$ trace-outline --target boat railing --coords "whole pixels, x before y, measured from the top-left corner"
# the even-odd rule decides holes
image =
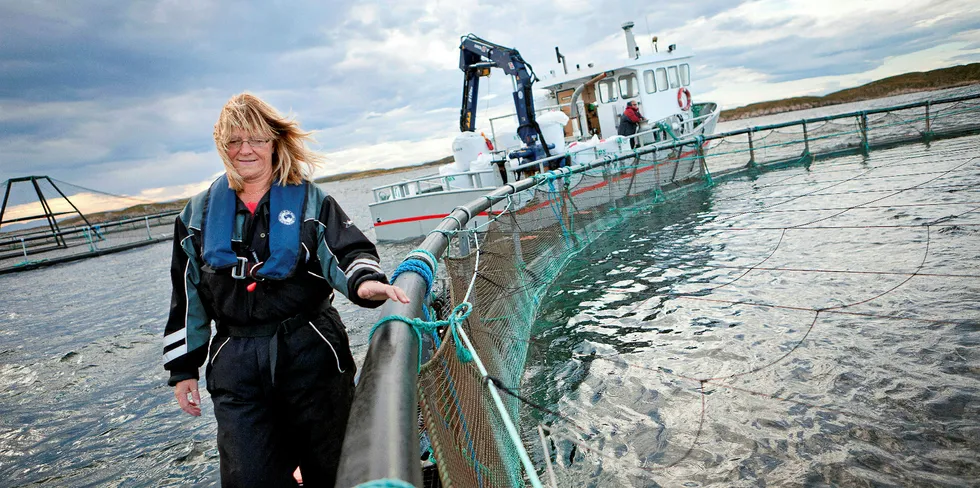
[[[501,147],[496,137],[495,126],[493,122],[508,119],[516,119],[517,115],[513,112],[503,115],[489,118],[491,138],[495,147]],[[561,110],[562,108],[571,107],[571,103],[565,103],[561,104],[557,104],[540,107],[535,108],[535,113],[537,116],[546,112]]]
[[[494,166],[486,169],[431,175],[372,188],[374,203],[401,199],[429,193],[454,190],[464,190],[481,188],[495,189],[499,180],[493,176],[498,171]],[[464,182],[456,182],[460,179]]]
[[[601,159],[604,155],[597,146],[590,146],[578,150],[570,151],[519,165],[511,168],[515,171],[526,171],[531,168],[536,168],[541,172],[547,172],[549,163],[571,156],[573,157],[582,153],[593,152],[595,159]],[[684,134],[684,137],[693,137],[702,133],[709,119],[718,117],[718,110],[707,114],[684,121],[695,124],[690,132]],[[660,120],[653,124],[651,128],[637,133],[631,136],[623,136],[626,140],[635,139],[639,140],[663,131],[660,127],[660,123],[665,123],[671,120],[673,115]],[[643,145],[643,147],[653,146],[670,147],[674,146],[674,140],[664,138],[659,141]]]

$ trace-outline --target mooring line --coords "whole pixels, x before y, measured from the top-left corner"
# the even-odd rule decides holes
[[[899,275],[904,276],[912,273],[907,271],[871,271],[806,268],[766,267],[733,266],[705,264],[701,266],[716,269],[753,269],[759,271],[774,271],[791,272],[814,273],[847,274],[872,275]],[[947,274],[939,273],[927,273],[919,272],[915,275],[920,276],[951,278],[980,278],[980,275],[968,274],[959,274],[951,273]]]
[[[966,201],[962,202],[950,202],[888,205],[862,206],[861,209],[879,209],[902,208],[917,208],[943,206],[970,205],[980,204],[978,201]],[[777,209],[771,210],[769,209],[746,212],[752,214],[785,213],[811,212],[820,211],[828,211],[849,209],[852,207],[824,207],[820,208],[794,209]],[[720,215],[731,215],[738,212],[727,212],[715,211],[714,213]]]

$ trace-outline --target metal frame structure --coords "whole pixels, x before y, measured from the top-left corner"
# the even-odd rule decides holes
[[[13,178],[7,181],[3,202],[0,206],[0,228],[6,223],[30,221],[45,218],[51,231],[47,237],[54,236],[57,248],[63,248],[67,247],[58,224],[56,217],[77,213],[87,226],[92,227],[87,219],[71,201],[48,176],[26,176],[28,177]],[[15,183],[30,182],[35,189],[39,202],[44,210],[43,214],[12,219],[5,221],[3,217],[8,203],[11,187]],[[38,184],[38,180],[47,181],[74,210],[74,212],[53,212]]]

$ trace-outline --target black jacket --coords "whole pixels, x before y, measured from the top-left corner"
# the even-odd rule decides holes
[[[169,381],[171,386],[182,380],[199,377],[199,367],[206,361],[212,320],[222,327],[239,327],[280,322],[301,314],[313,317],[326,315],[337,316],[330,304],[334,290],[340,291],[355,304],[371,308],[379,306],[384,302],[360,299],[356,293],[357,287],[365,280],[388,281],[380,268],[376,248],[351,221],[335,201],[314,184],[308,184],[306,202],[300,230],[300,260],[292,274],[283,280],[235,279],[229,269],[213,270],[203,264],[201,233],[203,207],[207,200],[207,191],[192,198],[175,222],[174,245],[171,270],[173,289],[169,319],[165,328],[164,347],[164,366],[171,374]],[[232,248],[238,256],[246,258],[252,264],[269,259],[269,193],[259,203],[254,215],[238,200]],[[253,282],[256,286],[250,293],[247,289]]]

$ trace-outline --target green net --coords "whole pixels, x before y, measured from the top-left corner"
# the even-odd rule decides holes
[[[450,281],[451,302],[470,301],[474,309],[463,326],[488,375],[506,387],[517,388],[524,371],[529,335],[541,297],[569,258],[600,236],[603,232],[645,206],[653,198],[662,202],[664,196],[706,180],[696,144],[677,147],[658,156],[642,155],[611,162],[593,170],[552,179],[542,178],[537,186],[492,205],[490,213],[499,213],[491,224],[476,234],[460,234],[456,238],[469,240],[474,253],[445,259]],[[520,460],[522,445],[513,441],[504,428],[502,414],[518,419],[519,401],[512,396],[502,395],[503,411],[498,411],[482,376],[473,364],[458,362],[453,341],[446,341],[431,360],[423,366],[419,380],[421,402],[444,486],[521,486],[528,475]]]
[[[465,301],[473,304],[472,312],[463,324],[464,340],[470,343],[477,362],[462,363],[458,359],[454,340],[445,340],[419,374],[420,403],[443,485],[465,487],[540,485],[548,467],[548,455],[537,430],[514,433],[507,428],[522,415],[522,400],[506,392],[517,392],[524,377],[531,332],[543,296],[570,259],[613,228],[652,206],[666,205],[687,192],[711,185],[714,178],[783,165],[808,164],[815,159],[907,142],[953,136],[980,130],[980,98],[975,96],[754,128],[700,139],[690,139],[608,156],[601,164],[588,170],[562,171],[536,176],[536,185],[493,202],[488,212],[495,217],[485,227],[453,233],[445,262],[451,306]]]

